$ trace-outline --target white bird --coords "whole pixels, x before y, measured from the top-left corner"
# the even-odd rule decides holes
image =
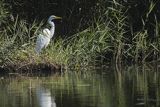
[[[37,38],[35,50],[38,55],[41,51],[42,49],[43,48],[45,47],[45,49],[48,45],[50,41],[54,34],[55,30],[55,25],[53,21],[52,20],[56,19],[60,19],[62,18],[54,15],[51,15],[48,20],[48,22],[50,25],[51,26],[50,30],[46,28],[43,30],[42,34],[39,34]]]

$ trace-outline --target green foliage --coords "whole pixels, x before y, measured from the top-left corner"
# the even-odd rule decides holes
[[[35,40],[37,34],[39,29],[40,29],[42,25],[42,21],[39,25],[35,20],[32,24],[28,24],[25,20],[20,20],[17,15],[14,22],[10,22],[6,23],[6,24],[2,29],[0,36],[1,39],[0,44],[0,52],[1,58],[0,56],[1,65],[5,65],[3,64],[10,62],[14,62],[14,58],[19,57],[20,54],[17,53],[21,52],[21,54],[23,58],[23,53],[30,53],[30,51],[26,50],[29,52],[25,52],[26,49],[33,47]],[[18,58],[17,60],[19,60]],[[33,48],[32,49],[33,51]]]
[[[0,26],[2,26],[2,24],[6,23],[7,20],[6,19],[9,15],[9,9],[7,5],[4,1],[5,0],[0,0]]]
[[[89,27],[82,30],[78,29],[79,32],[69,37],[63,38],[59,37],[54,39],[47,48],[48,49],[43,50],[40,56],[36,55],[34,51],[34,47],[37,35],[41,29],[44,22],[40,22],[36,20],[30,23],[27,21],[18,17],[18,16],[14,18],[14,21],[5,22],[5,26],[2,27],[0,37],[1,38],[0,45],[1,46],[0,51],[0,55],[1,65],[7,62],[26,61],[30,61],[39,62],[46,61],[63,65],[69,67],[77,67],[86,66],[90,64],[95,64],[95,62],[114,59],[115,63],[120,63],[123,61],[132,61],[136,62],[143,61],[158,59],[159,58],[160,40],[160,23],[158,22],[157,15],[154,16],[152,27],[154,30],[153,34],[150,33],[150,29],[147,28],[151,16],[156,6],[156,2],[152,1],[148,2],[151,3],[143,14],[141,18],[142,24],[142,28],[136,31],[131,21],[129,12],[130,8],[124,6],[124,3],[117,0],[112,0],[108,1],[98,1],[98,4],[96,4],[96,8],[93,19],[91,19],[92,23],[89,23]],[[1,14],[0,16],[4,16]]]

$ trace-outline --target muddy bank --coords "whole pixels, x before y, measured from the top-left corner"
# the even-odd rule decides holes
[[[35,75],[39,74],[50,75],[55,73],[59,73],[57,72],[61,73],[62,71],[62,66],[54,63],[45,62],[41,63],[25,63],[21,62],[23,63],[10,64],[12,63],[8,64],[4,65],[6,66],[0,67],[0,73],[1,75],[6,74],[4,75],[9,74],[18,74],[16,73],[20,74]]]

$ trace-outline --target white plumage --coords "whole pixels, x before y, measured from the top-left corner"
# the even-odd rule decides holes
[[[46,48],[50,42],[50,41],[54,34],[55,30],[55,26],[54,22],[51,21],[54,19],[61,19],[61,17],[56,17],[58,16],[51,15],[48,20],[48,24],[49,23],[51,27],[50,30],[46,28],[43,30],[42,34],[39,34],[37,38],[35,50],[38,55],[44,47]]]
[[[46,47],[45,48],[47,47],[49,43],[51,38],[50,37],[50,31],[48,29],[44,29],[43,32],[43,34],[39,34],[37,38],[35,51],[37,51],[35,52],[39,54],[41,52],[42,48]]]

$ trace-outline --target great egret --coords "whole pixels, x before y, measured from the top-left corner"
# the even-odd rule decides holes
[[[54,34],[55,30],[55,25],[53,21],[52,20],[56,19],[60,19],[62,18],[54,15],[51,15],[48,20],[48,22],[50,25],[51,26],[50,30],[46,28],[43,30],[42,34],[39,34],[37,38],[35,50],[38,55],[41,51],[42,49],[43,48],[45,47],[45,49],[48,45],[50,41]]]

